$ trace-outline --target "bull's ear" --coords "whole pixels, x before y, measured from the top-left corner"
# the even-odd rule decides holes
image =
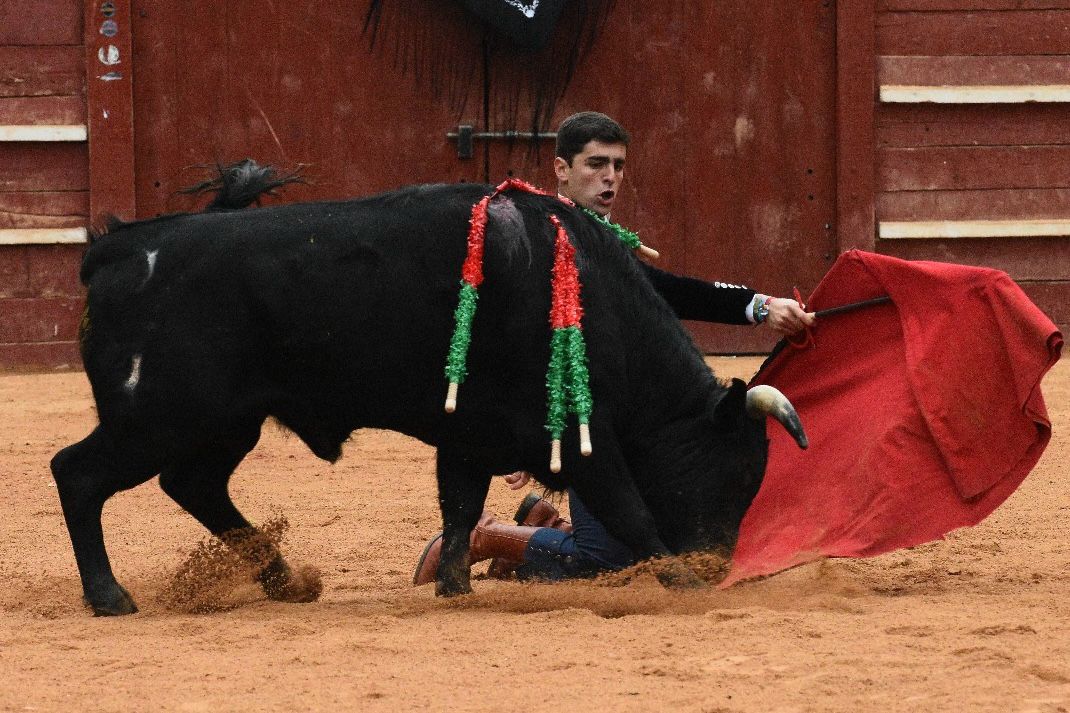
[[[728,433],[733,433],[737,431],[746,415],[747,384],[739,379],[733,379],[726,390],[717,389],[717,393],[711,394],[708,412],[718,430]]]

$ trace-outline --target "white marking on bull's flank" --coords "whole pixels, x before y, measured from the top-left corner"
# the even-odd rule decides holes
[[[138,289],[143,289],[152,277],[153,276],[159,250],[155,250],[151,251],[146,251],[146,255],[148,270],[146,275]]]
[[[124,384],[124,389],[131,393],[134,390],[138,383],[140,378],[140,372],[142,359],[142,355],[138,354],[133,356],[131,372],[128,378]]]
[[[505,2],[518,10],[527,18],[533,18],[538,7],[540,0],[535,0],[528,5],[518,0],[505,0]]]

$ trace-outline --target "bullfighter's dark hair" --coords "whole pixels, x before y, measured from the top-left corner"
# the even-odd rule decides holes
[[[612,118],[599,112],[587,111],[571,115],[560,123],[557,133],[556,156],[565,160],[571,166],[574,156],[581,152],[588,141],[595,140],[608,144],[621,144],[628,145],[630,137],[626,130]]]

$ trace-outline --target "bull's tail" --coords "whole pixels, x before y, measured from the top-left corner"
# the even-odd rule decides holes
[[[198,184],[176,191],[185,194],[197,194],[215,191],[214,199],[202,210],[207,212],[242,209],[255,202],[259,205],[260,195],[276,195],[275,191],[288,184],[307,182],[301,174],[303,166],[299,165],[296,170],[281,176],[273,165],[261,166],[251,159],[247,158],[227,166],[216,163],[213,167],[217,175]],[[94,243],[99,238],[130,224],[111,214],[101,216],[100,222],[92,225],[89,231],[89,243]]]
[[[260,200],[261,195],[275,195],[275,190],[290,183],[304,183],[305,179],[301,175],[302,166],[287,174],[281,175],[273,165],[261,166],[251,159],[247,158],[226,167],[217,163],[214,167],[217,175],[196,185],[181,189],[177,192],[187,194],[197,194],[215,191],[214,199],[204,208],[204,212],[240,209]]]

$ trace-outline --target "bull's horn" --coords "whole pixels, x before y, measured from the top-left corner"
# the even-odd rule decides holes
[[[768,385],[758,385],[749,389],[747,393],[746,409],[749,417],[759,420],[769,415],[781,423],[802,449],[806,449],[808,445],[808,440],[800,420],[796,411],[788,399],[777,389]]]

